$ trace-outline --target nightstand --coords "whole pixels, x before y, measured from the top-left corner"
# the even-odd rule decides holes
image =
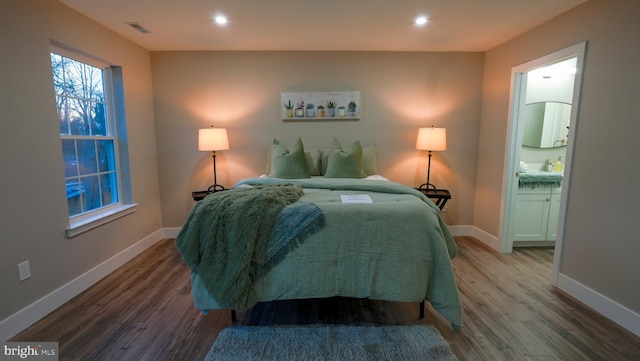
[[[199,201],[203,199],[208,195],[214,193],[226,190],[227,189],[213,189],[213,191],[211,187],[207,190],[198,191],[194,191],[193,190],[192,195],[194,201]]]
[[[417,188],[415,189],[421,191],[424,195],[433,200],[436,205],[442,210],[445,206],[448,200],[451,199],[451,195],[450,191],[445,189],[423,188]]]

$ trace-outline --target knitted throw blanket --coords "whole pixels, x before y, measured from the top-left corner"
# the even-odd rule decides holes
[[[176,245],[185,263],[199,275],[207,289],[222,306],[242,311],[256,304],[256,297],[253,287],[252,277],[264,274],[280,260],[304,238],[322,227],[324,219],[318,207],[309,203],[300,205],[296,204],[294,211],[282,212],[287,206],[292,205],[304,194],[300,186],[289,184],[280,184],[237,189],[211,194],[195,205],[176,239]],[[302,222],[296,221],[291,221],[292,217],[304,218]],[[292,230],[292,222],[296,224],[298,229]]]

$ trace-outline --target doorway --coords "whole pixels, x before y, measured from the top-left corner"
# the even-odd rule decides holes
[[[526,126],[525,119],[532,111],[531,106],[527,110],[527,104],[546,103],[539,95],[531,94],[528,86],[536,72],[543,68],[548,70],[550,65],[571,63],[575,64],[572,90],[568,96],[569,101],[554,102],[571,104],[568,111],[567,108],[554,107],[556,113],[568,113],[569,126],[566,133],[559,134],[561,127],[554,132],[550,141],[551,148],[558,144],[558,152],[562,152],[561,158],[562,166],[559,191],[556,208],[557,215],[551,214],[552,220],[546,220],[545,226],[550,225],[555,237],[555,247],[552,284],[557,284],[557,277],[561,255],[567,204],[571,174],[571,164],[578,121],[579,102],[586,47],[586,41],[512,68],[512,81],[509,126],[507,141],[507,153],[502,194],[501,231],[501,252],[507,253],[512,252],[518,217],[515,211],[519,210],[518,198],[521,170],[548,174],[528,174],[529,178],[547,181],[557,159],[550,159],[551,166],[542,162],[532,162],[531,169],[527,169],[529,164],[521,164],[523,154],[532,153],[529,149],[523,152],[523,140]],[[532,220],[541,224],[545,222],[543,213],[539,211],[540,218]],[[547,201],[544,197],[540,202],[551,202],[550,194]],[[548,74],[543,76],[549,80],[554,76]]]

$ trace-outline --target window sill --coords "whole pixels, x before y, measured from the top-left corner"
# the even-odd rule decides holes
[[[96,228],[108,223],[119,218],[123,217],[136,211],[137,204],[126,204],[114,208],[106,212],[102,212],[91,217],[84,218],[80,220],[70,222],[70,226],[66,230],[66,237],[71,238]]]

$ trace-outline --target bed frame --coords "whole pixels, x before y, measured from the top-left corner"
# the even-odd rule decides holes
[[[424,312],[425,306],[425,302],[424,300],[419,303],[419,319],[422,320],[424,319]],[[231,310],[231,319],[232,323],[236,323],[237,321],[237,315],[236,310]]]

